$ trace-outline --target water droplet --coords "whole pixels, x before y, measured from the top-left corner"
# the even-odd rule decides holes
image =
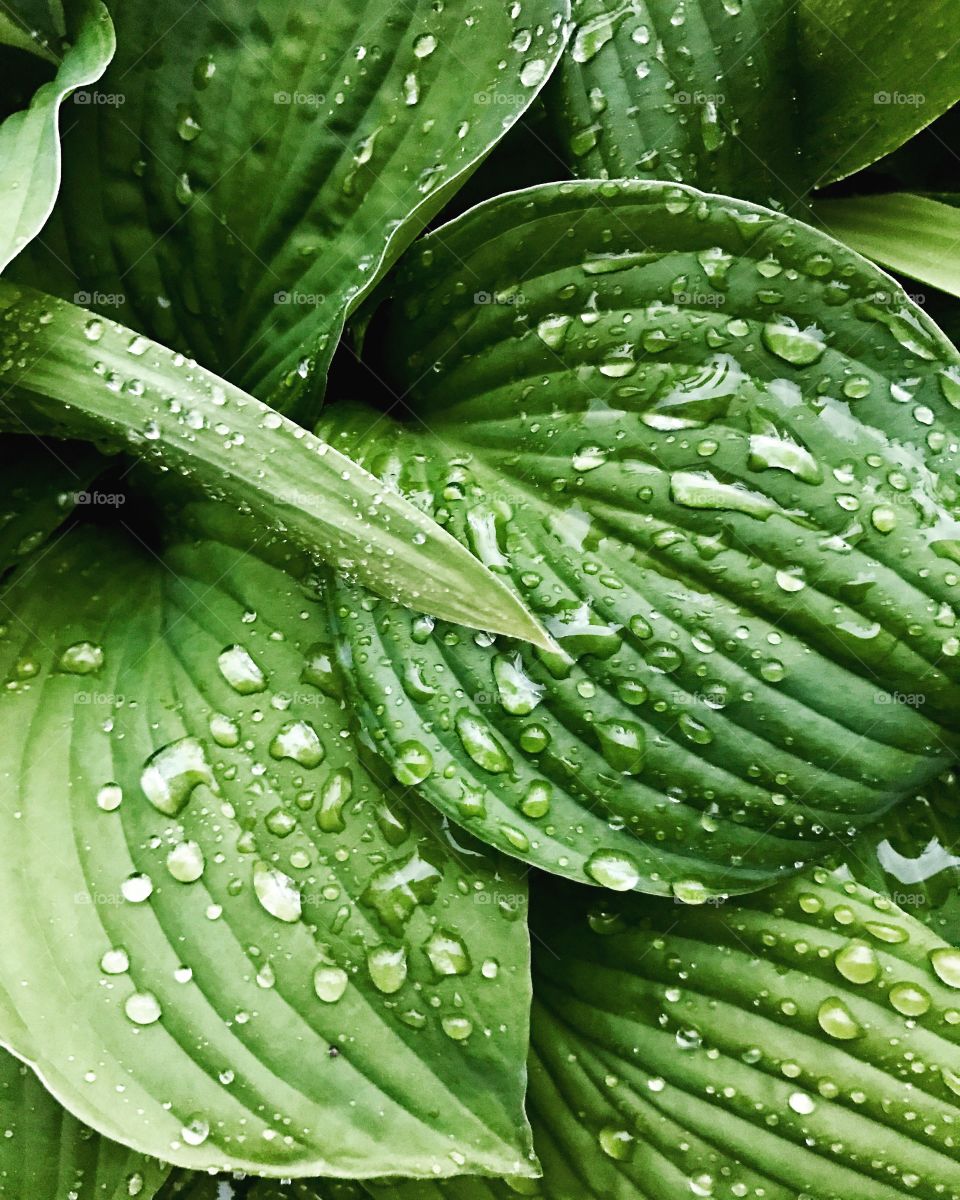
[[[766,348],[786,362],[796,366],[806,366],[817,362],[822,356],[826,348],[825,333],[813,324],[802,330],[792,318],[784,317],[765,324],[762,331],[762,338]]]
[[[960,950],[952,947],[944,947],[930,951],[929,958],[934,971],[941,981],[951,988],[960,989]]]
[[[129,903],[144,903],[153,893],[153,882],[147,874],[139,873],[130,876],[121,883],[121,894]]]
[[[209,1138],[210,1128],[209,1123],[201,1114],[195,1114],[185,1123],[181,1130],[181,1137],[186,1144],[196,1147],[201,1145]]]
[[[126,950],[121,947],[117,947],[107,950],[100,959],[100,968],[103,973],[110,975],[117,975],[126,973],[129,969],[130,961]]]
[[[930,997],[920,986],[905,982],[895,985],[890,989],[889,998],[891,1004],[900,1014],[911,1017],[923,1015],[929,1010],[931,1003]]]
[[[289,923],[300,920],[302,908],[300,892],[293,879],[278,869],[262,861],[256,861],[253,870],[253,880],[255,893],[265,911],[277,919]]]
[[[620,1161],[629,1161],[633,1156],[635,1149],[635,1137],[628,1130],[611,1126],[605,1126],[599,1131],[598,1142],[603,1152],[611,1158]]]
[[[447,1016],[441,1019],[441,1026],[445,1034],[453,1040],[462,1041],[469,1037],[473,1030],[472,1022],[464,1016]]]
[[[461,709],[457,714],[455,720],[456,729],[462,745],[474,763],[490,773],[503,773],[510,769],[511,761],[508,753],[495,736],[487,723],[474,713],[467,709]]]
[[[546,61],[540,58],[528,60],[522,65],[520,73],[520,80],[523,87],[533,88],[539,86],[544,80],[548,73],[548,65]]]
[[[266,690],[266,679],[260,668],[244,646],[234,644],[225,648],[218,656],[218,665],[223,678],[238,694],[245,695],[255,694]]]
[[[839,1040],[851,1040],[861,1036],[863,1032],[842,1000],[836,997],[830,997],[823,1001],[818,1010],[817,1017],[821,1028],[830,1036]]]
[[[434,972],[438,978],[464,975],[470,972],[472,966],[470,956],[464,943],[458,935],[445,929],[439,928],[434,931],[423,947]]]
[[[812,1097],[808,1094],[803,1092],[793,1092],[788,1099],[788,1106],[796,1113],[802,1115],[808,1115],[814,1112],[816,1108],[816,1104]]]
[[[169,851],[166,860],[167,870],[174,879],[183,883],[193,883],[201,877],[205,868],[205,861],[202,849],[196,841],[181,841]]]
[[[414,786],[424,781],[433,771],[433,759],[429,750],[419,742],[407,741],[397,746],[392,768],[395,779],[404,786]]]
[[[614,851],[598,850],[591,855],[585,866],[586,874],[600,885],[615,891],[629,891],[636,887],[640,880],[640,872],[636,861],[628,854]]]
[[[101,646],[87,641],[81,641],[70,646],[63,651],[59,657],[57,664],[57,670],[65,673],[79,675],[86,675],[93,674],[99,671],[104,664],[104,652]]]
[[[321,763],[325,756],[325,750],[316,731],[310,723],[302,720],[288,721],[280,728],[269,744],[269,753],[275,760],[290,759],[306,769],[313,769]]]
[[[437,44],[437,40],[435,36],[429,33],[418,36],[415,40],[413,46],[415,56],[420,59],[428,57],[436,50]]]
[[[105,812],[112,812],[119,808],[123,799],[122,789],[115,783],[111,782],[102,786],[97,792],[96,801],[98,808]]]
[[[873,982],[879,973],[879,964],[875,953],[870,945],[862,941],[856,940],[850,942],[835,954],[834,963],[839,973],[850,982],[861,985]]]
[[[193,737],[184,737],[160,748],[148,759],[139,781],[146,797],[157,810],[168,816],[175,816],[184,808],[196,787],[204,785],[216,792],[217,786],[214,774],[208,762],[202,743]]]
[[[542,780],[534,780],[529,785],[520,806],[521,810],[526,817],[536,820],[544,817],[549,811],[551,802],[552,788],[550,784]]]
[[[313,977],[314,989],[318,998],[326,1003],[336,1003],[342,998],[348,985],[349,979],[346,971],[339,967],[327,964],[320,964],[315,968]]]
[[[152,1024],[158,1021],[162,1015],[162,1011],[159,1001],[153,993],[144,991],[131,994],[125,1001],[124,1010],[128,1019],[135,1024],[144,1026]]]
[[[603,756],[612,768],[624,774],[638,774],[642,769],[644,760],[646,740],[643,727],[635,722],[610,719],[596,724],[596,730]]]
[[[367,966],[370,977],[375,986],[380,992],[390,995],[400,990],[406,980],[408,969],[406,950],[402,947],[394,948],[383,945],[371,949],[367,955]]]
[[[527,715],[535,709],[541,700],[544,690],[543,685],[534,682],[526,673],[519,654],[508,656],[499,654],[494,660],[493,671],[503,709],[512,715]]]

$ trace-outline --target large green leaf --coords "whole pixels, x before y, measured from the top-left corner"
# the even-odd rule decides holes
[[[832,235],[846,242],[862,253],[889,268],[955,296],[960,296],[960,209],[935,198],[904,193],[825,199],[816,204],[814,210],[816,217]]]
[[[248,1194],[251,1200],[503,1200],[521,1194],[552,1200],[689,1200],[690,1196],[779,1200],[939,1200],[960,1195],[960,1072],[960,952],[884,898],[847,878],[819,871],[743,901],[695,911],[650,898],[570,919],[582,907],[566,888],[543,896],[536,940],[529,1109],[544,1173],[541,1181],[452,1180],[433,1185],[255,1184]]]
[[[492,568],[512,578],[566,653],[550,655],[440,627],[341,586],[336,613],[358,714],[397,776],[492,844],[552,871],[593,882],[702,899],[705,892],[750,890],[823,855],[834,833],[847,836],[942,771],[956,743],[958,701],[956,415],[960,386],[958,354],[887,276],[824,234],[767,210],[666,184],[581,183],[536,188],[483,206],[427,238],[396,276],[396,300],[367,344],[383,344],[392,385],[407,396],[416,422],[408,429],[332,408],[327,436],[423,503]]]
[[[578,24],[548,97],[568,160],[577,176],[670,179],[748,198],[794,204],[810,189],[849,175],[893,150],[960,100],[960,48],[953,33],[956,14],[951,0],[920,0],[906,7],[896,0],[802,0],[684,0],[577,0],[573,11]]]
[[[127,1200],[131,1197],[151,1200],[171,1170],[165,1165],[142,1157],[89,1131],[68,1115],[48,1093],[29,1069],[0,1049],[0,1166],[0,1194],[7,1200],[97,1200]]]
[[[181,350],[285,411],[315,403],[344,319],[388,266],[536,96],[562,49],[567,0],[450,3],[335,0],[318,6],[294,0],[270,0],[256,5],[220,0],[189,5],[130,0],[112,5],[120,50],[100,89],[105,102],[89,105],[65,142],[63,203],[43,248],[23,264],[18,277],[69,298],[79,290],[123,304],[118,315],[128,324]]]
[[[522,1108],[530,994],[524,886],[511,870],[443,828],[394,785],[380,785],[364,770],[341,698],[321,597],[301,562],[253,557],[249,532],[231,527],[158,555],[126,535],[82,527],[12,585],[3,598],[18,615],[0,642],[0,743],[3,951],[0,961],[0,1040],[38,1068],[51,1091],[78,1118],[115,1140],[182,1166],[245,1168],[282,1175],[532,1173],[529,1136]]]
[[[566,157],[579,177],[671,179],[764,202],[774,197],[790,202],[800,190],[799,131],[794,91],[795,32],[791,0],[690,0],[679,7],[674,0],[578,0],[574,7],[576,29],[547,95]]]
[[[798,86],[805,167],[813,186],[819,187],[849,175],[890,153],[960,100],[960,47],[955,36],[956,10],[951,0],[919,0],[906,6],[894,0],[805,0],[797,6],[799,65]]]
[[[76,89],[99,79],[110,60],[115,48],[113,29],[108,12],[100,0],[78,0],[68,10],[74,18],[70,32],[74,39],[62,55],[55,78],[37,91],[28,109],[8,116],[0,128],[0,271],[4,270],[43,226],[52,211],[60,183],[61,157],[58,127],[61,104]],[[21,26],[14,21],[10,27],[0,26],[0,42],[23,45],[23,39],[18,37]]]
[[[72,435],[114,439],[164,470],[188,477],[199,487],[245,511],[255,510],[261,521],[381,593],[450,619],[548,642],[542,631],[514,594],[423,513],[344,456],[274,410],[193,363],[117,323],[41,293],[0,281],[0,384],[6,385],[0,424],[16,430],[41,425]]]

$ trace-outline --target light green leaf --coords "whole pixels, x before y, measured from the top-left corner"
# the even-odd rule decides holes
[[[583,881],[702,899],[704,894],[752,890],[819,858],[944,770],[956,748],[960,671],[956,408],[960,400],[959,355],[887,275],[813,228],[745,203],[662,184],[580,183],[534,188],[484,205],[428,237],[397,273],[396,299],[367,338],[385,349],[376,367],[407,400],[414,418],[405,429],[332,408],[325,436],[421,501],[488,565],[513,580],[565,653],[549,654],[431,624],[342,586],[334,609],[358,714],[398,778],[487,841],[535,865]]]
[[[58,127],[61,103],[76,89],[100,79],[116,48],[109,13],[99,0],[78,0],[73,43],[64,53],[55,78],[37,91],[28,109],[11,115],[0,126],[0,194],[3,198],[0,214],[0,272],[4,269],[40,231],[52,211],[60,183],[61,157]],[[0,40],[12,41],[10,29],[0,31]]]
[[[820,200],[814,207],[815,217],[831,234],[880,264],[955,296],[960,296],[960,209],[929,197],[904,193]]]
[[[255,509],[262,521],[373,589],[443,617],[545,642],[545,635],[517,597],[423,513],[334,449],[264,404],[180,356],[118,324],[51,297],[0,280],[0,306],[5,328],[0,337],[0,382],[8,388],[0,423],[15,428],[42,423],[71,435],[113,439],[164,470],[186,476],[213,495],[245,510]]]
[[[960,100],[960,48],[955,35],[956,12],[951,0],[921,0],[906,6],[894,0],[861,0],[853,5],[844,0],[805,0],[797,6],[801,127],[806,170],[815,188],[845,177],[890,153]]]
[[[0,1162],[0,1194],[8,1200],[128,1200],[135,1195],[140,1200],[152,1200],[169,1173],[170,1167],[142,1157],[93,1134],[68,1115],[46,1091],[33,1073],[6,1051],[0,1050]]]
[[[577,27],[546,96],[568,161],[577,176],[599,178],[641,178],[673,180],[765,202],[774,197],[790,203],[801,190],[798,123],[792,66],[795,49],[794,5],[785,0],[692,0],[680,7],[672,0],[578,0],[573,9]]]
[[[5,800],[0,813],[0,905],[4,914],[4,951],[0,961],[0,1040],[38,1068],[52,1093],[79,1119],[124,1144],[190,1168],[246,1168],[269,1174],[445,1176],[462,1172],[531,1174],[530,1142],[522,1107],[530,993],[524,886],[513,872],[364,771],[342,700],[321,596],[300,562],[272,546],[258,559],[248,549],[256,535],[233,522],[226,525],[238,548],[219,540],[186,541],[161,555],[111,530],[78,529],[10,588],[4,598],[18,615],[0,642],[0,779]]]
[[[346,316],[536,96],[562,50],[568,0],[525,0],[521,6],[475,1],[442,5],[420,0],[399,7],[390,0],[337,0],[318,7],[295,0],[269,0],[252,8],[224,0],[188,5],[131,0],[112,4],[120,51],[101,87],[106,102],[89,106],[65,142],[64,198],[49,255],[38,249],[17,277],[70,299],[78,289],[120,304],[110,315],[182,351],[285,411],[308,411],[319,402],[324,375]]]
[[[885,898],[846,878],[819,870],[742,902],[693,910],[650,899],[585,910],[567,888],[544,894],[535,926],[535,991],[528,1105],[543,1170],[542,1181],[501,1182],[461,1178],[426,1186],[412,1183],[348,1185],[322,1181],[285,1187],[257,1182],[247,1194],[253,1200],[505,1200],[524,1194],[554,1200],[684,1200],[694,1197],[842,1200],[932,1200],[960,1193],[956,1130],[960,1119],[960,1075],[956,1070],[960,1041],[960,952]]]

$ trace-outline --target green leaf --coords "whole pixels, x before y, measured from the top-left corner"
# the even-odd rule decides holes
[[[885,898],[845,877],[819,870],[744,901],[694,910],[655,900],[593,908],[584,920],[583,906],[566,888],[541,895],[535,942],[535,991],[528,1105],[543,1169],[543,1180],[506,1183],[462,1178],[434,1184],[343,1185],[322,1181],[288,1187],[256,1182],[248,1200],[508,1200],[520,1194],[551,1200],[684,1200],[688,1197],[764,1196],[772,1200],[904,1200],[957,1194],[960,1182],[956,1145],[959,1110],[960,952]]]
[[[927,924],[945,940],[960,946],[960,785],[954,768],[926,788],[924,794],[913,798],[886,815],[879,824],[862,835],[847,851],[846,859],[858,879],[888,896],[897,904]]]
[[[797,8],[799,58],[800,128],[804,136],[803,155],[809,177],[816,188],[845,177],[890,153],[960,100],[960,49],[955,36],[955,10],[950,0],[921,0],[906,7],[894,0],[862,0],[853,6],[845,0],[804,0]]]
[[[442,617],[545,641],[545,635],[517,597],[423,513],[332,448],[259,401],[162,346],[75,306],[0,280],[0,307],[6,328],[0,339],[0,380],[9,389],[0,421],[16,428],[44,422],[71,435],[114,439],[166,471],[189,477],[196,485],[244,510],[256,509],[260,520],[374,589]]]
[[[853,6],[845,0],[691,0],[679,8],[673,0],[578,0],[575,6],[576,29],[548,97],[568,163],[578,177],[664,178],[761,201],[796,205],[808,190],[847,176],[896,149],[960,99],[960,49],[953,34],[955,15],[951,0],[922,0],[905,8],[895,0],[866,0]]]
[[[104,102],[88,106],[65,142],[64,196],[49,254],[37,251],[17,277],[69,298],[80,288],[123,305],[116,314],[126,323],[190,355],[282,410],[307,412],[319,402],[325,370],[346,316],[533,100],[562,50],[567,0],[526,0],[521,8],[478,0],[441,6],[422,0],[398,7],[389,0],[335,1],[316,8],[293,0],[270,0],[255,7],[219,0],[189,6],[132,0],[112,4],[120,52],[102,84]]]
[[[756,206],[665,184],[584,182],[532,189],[483,206],[427,237],[396,275],[394,301],[367,339],[384,347],[384,371],[413,414],[406,429],[332,408],[325,436],[424,504],[490,567],[513,579],[564,653],[550,654],[431,624],[340,585],[335,614],[358,716],[399,779],[488,842],[546,870],[610,887],[676,894],[688,899],[761,887],[823,855],[946,768],[957,746],[959,648],[956,406],[960,396],[959,355],[887,275],[815,229]]]
[[[891,194],[821,200],[814,207],[815,216],[831,234],[882,265],[955,296],[960,296],[960,209],[926,196],[906,194]]]
[[[86,444],[45,441],[30,435],[0,435],[0,576],[42,544],[66,518],[75,505],[98,504],[116,498],[110,494],[88,489],[103,460],[92,448]]]
[[[19,615],[0,642],[0,773],[5,799],[0,815],[0,901],[4,914],[4,952],[0,961],[0,1039],[38,1068],[51,1091],[79,1120],[133,1148],[190,1168],[250,1169],[277,1175],[533,1173],[522,1103],[530,994],[524,888],[518,876],[364,770],[340,694],[322,598],[304,566],[277,546],[253,557],[254,534],[233,522],[228,525],[234,545],[209,538],[184,542],[162,554],[106,529],[78,529],[11,586],[4,599]]]
[[[27,110],[12,114],[0,126],[0,194],[4,197],[0,211],[0,271],[4,270],[43,227],[53,208],[60,183],[61,157],[58,129],[60,108],[65,98],[76,89],[100,79],[116,48],[109,13],[99,0],[78,0],[76,5],[75,40],[62,56],[55,79],[39,88]],[[10,43],[17,28],[0,30],[0,40]]]
[[[65,1112],[27,1067],[5,1051],[0,1049],[0,1127],[5,1132],[0,1142],[0,1194],[11,1200],[126,1200],[131,1196],[152,1200],[171,1170],[167,1165],[140,1157],[121,1146],[94,1135]]]
[[[578,25],[547,96],[568,163],[580,177],[669,179],[765,202],[774,196],[790,203],[800,191],[798,146],[800,139],[794,91],[795,28],[790,0],[692,0],[679,9],[673,0],[578,0],[573,11]]]

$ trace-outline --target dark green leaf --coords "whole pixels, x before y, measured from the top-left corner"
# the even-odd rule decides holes
[[[43,422],[70,435],[111,438],[242,510],[255,509],[262,521],[376,590],[427,612],[546,643],[544,634],[516,596],[422,512],[347,458],[259,401],[162,346],[75,306],[0,280],[0,308],[6,328],[0,336],[0,382],[8,388],[0,422],[16,429]]]
[[[232,523],[233,546],[210,538],[178,545],[161,557],[110,530],[78,529],[14,582],[4,598],[17,615],[0,642],[0,747],[3,949],[0,959],[0,1039],[38,1067],[53,1093],[79,1118],[103,1134],[180,1165],[298,1174],[443,1176],[462,1172],[532,1173],[522,1102],[530,993],[524,887],[518,877],[364,770],[342,701],[321,596],[296,559],[284,570],[247,550],[257,535]]]
[[[835,834],[845,839],[944,770],[956,745],[960,651],[957,624],[958,557],[956,404],[960,404],[959,356],[887,276],[824,234],[767,210],[666,184],[581,183],[538,188],[483,206],[427,238],[396,277],[396,300],[367,344],[383,343],[394,388],[408,396],[416,423],[405,429],[332,409],[327,436],[422,502],[488,565],[512,578],[566,653],[552,656],[431,624],[342,588],[336,615],[359,715],[398,778],[487,841],[538,866],[581,880],[701,899],[707,893],[751,890],[824,855]]]
[[[146,1159],[89,1131],[65,1112],[27,1067],[5,1051],[0,1049],[0,1172],[0,1194],[7,1200],[130,1200],[152,1200],[171,1170],[166,1165]]]
[[[573,12],[578,25],[547,94],[565,153],[576,174],[583,177],[668,179],[764,202],[775,197],[790,203],[802,189],[798,149],[800,138],[794,93],[795,5],[788,0],[693,0],[678,7],[674,0],[579,0]]]
[[[285,411],[315,405],[345,316],[535,97],[562,49],[567,0],[526,0],[521,7],[476,1],[438,5],[429,0],[400,5],[383,0],[305,5],[299,0],[273,0],[254,6],[223,0],[187,5],[129,0],[112,5],[118,32],[119,55],[65,143],[64,199],[47,245],[20,268],[19,279],[73,299],[79,288],[141,331],[185,352]]]

